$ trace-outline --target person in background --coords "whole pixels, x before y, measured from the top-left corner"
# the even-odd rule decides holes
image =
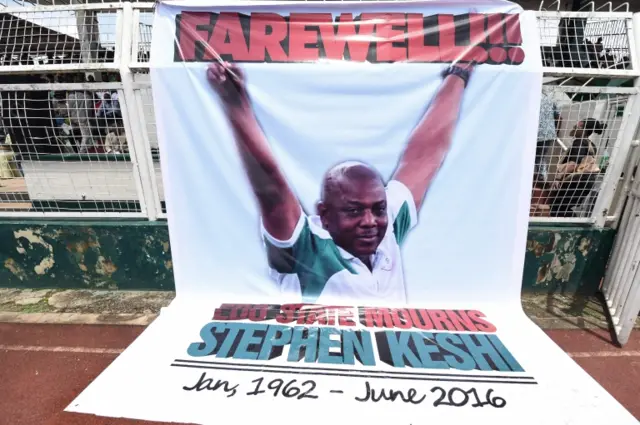
[[[549,170],[551,159],[551,151],[557,139],[559,130],[561,127],[562,121],[556,104],[553,100],[549,88],[543,86],[541,95],[539,121],[532,192],[530,214],[533,216],[547,216],[549,212],[549,207],[547,204],[547,189],[549,177]]]
[[[601,170],[597,163],[598,148],[592,141],[594,136],[603,134],[607,126],[592,118],[588,118],[579,121],[570,133],[574,140],[567,154],[560,162],[554,175],[555,179],[552,185],[549,198],[550,202],[550,216],[555,217],[574,217],[578,208],[583,207]]]
[[[568,152],[561,162],[561,164],[575,163],[579,165],[583,161],[586,156],[591,155],[596,156],[597,148],[591,139],[596,135],[601,136],[606,128],[606,125],[595,119],[591,118],[587,118],[578,122],[572,130],[570,134],[574,139]]]
[[[112,125],[109,129],[108,133],[105,139],[104,149],[106,153],[128,153],[128,148],[123,128],[116,125]]]
[[[107,129],[115,124],[116,110],[114,103],[112,100],[111,93],[104,93],[99,105],[97,113],[97,117],[100,123],[102,128]]]
[[[562,121],[557,105],[552,98],[549,88],[543,87],[540,106],[540,112],[536,152],[534,178],[534,182],[543,184],[547,182],[550,163],[550,151],[558,137],[558,132],[561,127]]]
[[[81,142],[78,148],[78,153],[85,153],[92,147],[96,145],[92,132],[92,122],[95,118],[94,106],[91,94],[83,90],[69,91],[67,95],[68,116],[70,117],[72,124],[80,129],[81,135]],[[80,76],[75,77],[76,82],[83,82],[84,78],[81,74]]]

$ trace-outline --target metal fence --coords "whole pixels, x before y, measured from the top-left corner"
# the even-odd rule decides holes
[[[640,261],[640,212],[640,179],[633,182],[628,178],[626,182],[629,187],[629,193],[618,234],[605,278],[603,291],[612,320],[618,342],[621,346],[627,343],[633,328],[640,313],[640,269],[638,265]],[[637,146],[631,162],[637,168],[639,156]]]
[[[151,36],[154,3],[134,2],[108,2],[98,3],[52,0],[36,5],[20,0],[0,0],[5,7],[0,14],[0,85],[2,124],[9,143],[0,143],[0,216],[91,217],[146,217],[152,220],[165,217],[166,211],[149,74]],[[589,223],[601,226],[616,222],[620,215],[619,183],[623,181],[630,143],[634,136],[640,112],[635,77],[640,76],[633,33],[632,13],[623,12],[575,12],[541,11],[537,16],[546,81],[545,98],[557,114],[550,121],[541,113],[539,140],[532,196],[531,221]],[[566,164],[583,156],[585,151],[594,158],[597,168],[587,176],[569,172]],[[575,129],[581,125],[588,125],[586,130]]]
[[[601,13],[593,12],[538,12],[538,23],[543,63],[547,75],[566,75],[569,71],[572,75],[587,76],[627,77],[635,76],[638,68],[635,59],[635,45],[632,30],[632,14],[624,12]]]
[[[126,135],[128,124],[124,119],[128,114],[121,83],[86,83],[60,82],[55,83],[0,85],[0,91],[3,101],[3,119],[8,130],[2,150],[2,179],[0,183],[0,214],[7,216],[39,215],[65,217],[93,215],[118,217],[127,216],[143,217],[145,212],[134,148],[129,146]]]
[[[617,203],[616,192],[619,180],[624,176],[624,167],[635,125],[629,118],[632,114],[637,92],[636,88],[571,86],[544,86],[537,147],[530,218],[534,221],[575,222],[604,224],[615,220]],[[593,160],[593,167],[590,172],[580,173],[576,169],[589,155]]]

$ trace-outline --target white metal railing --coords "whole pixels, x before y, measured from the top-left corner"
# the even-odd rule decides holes
[[[150,170],[149,171],[152,176],[152,184],[154,196],[153,201],[155,204],[158,218],[166,218],[166,207],[162,177],[161,173],[160,158],[155,120],[151,87],[147,74],[138,74],[135,89],[136,104],[138,109],[139,116],[142,117],[142,128],[144,131],[144,142],[147,149],[151,154]]]
[[[129,116],[129,106],[121,83],[64,83],[0,85],[0,92],[8,117],[3,117],[9,131],[7,143],[0,152],[3,159],[3,178],[0,182],[0,212],[1,216],[94,217],[146,217],[148,212],[141,185],[139,163],[140,152],[130,143],[132,131]],[[100,141],[109,153],[96,154],[95,148]],[[96,114],[95,100],[101,98],[104,105]],[[28,119],[30,125],[22,125]]]
[[[18,73],[115,70],[119,51],[119,12],[123,7],[116,3],[99,3],[97,4],[75,4],[63,6],[45,6],[41,5],[28,7],[12,6],[2,9],[0,17],[0,51],[3,73]]]
[[[133,19],[134,25],[132,37],[132,58],[131,67],[138,70],[144,70],[148,69],[148,64],[150,59],[151,39],[151,32],[154,15],[154,4],[133,4]]]
[[[627,118],[631,115],[637,92],[635,88],[575,86],[556,85],[544,87],[545,94],[557,109],[558,119],[552,125],[557,124],[557,138],[551,139],[542,130],[538,136],[538,151],[536,157],[536,172],[534,176],[534,193],[532,197],[532,222],[550,222],[589,223],[603,226],[609,219],[609,207],[612,203],[618,182],[621,177],[630,144],[628,129],[635,129],[635,125]],[[577,152],[574,137],[577,122],[591,120],[595,128],[593,133],[583,135],[591,139],[596,161],[601,171],[583,176],[579,179],[560,179],[558,171],[565,160],[573,160]],[[545,113],[541,113],[541,127],[544,126]]]
[[[619,229],[603,286],[603,291],[614,327],[619,345],[626,345],[640,312],[640,181],[636,172],[636,179],[629,193]],[[631,168],[635,169],[638,164],[638,156],[636,151]]]
[[[0,37],[0,77],[31,78],[22,88],[0,83],[4,116],[8,114],[11,130],[34,145],[28,161],[13,159],[7,172],[11,176],[11,165],[20,177],[0,179],[0,216],[96,217],[148,217],[151,221],[166,216],[151,92],[148,74],[154,2],[92,2],[81,0],[47,0],[46,5],[24,0],[0,0],[0,34],[31,34],[30,42],[17,42],[7,37]],[[536,12],[546,65],[549,92],[557,104],[562,121],[556,140],[537,158],[547,166],[546,181],[541,183],[537,176],[533,191],[532,222],[617,224],[621,210],[618,187],[640,112],[637,87],[591,86],[597,78],[617,84],[640,75],[633,35],[632,14],[621,9],[601,14],[597,11],[563,12],[555,10]],[[577,122],[591,117],[606,125],[606,130],[596,139],[598,163],[602,165],[602,172],[587,184],[551,190],[555,170],[570,150],[573,142],[571,131]],[[107,88],[118,94],[120,118],[114,126],[105,126],[97,116],[100,100],[85,115],[91,118],[90,134],[101,146],[108,140],[122,140],[128,152],[115,155],[71,155],[83,141],[82,128],[77,118],[69,115],[68,97],[74,90],[100,96]],[[53,90],[66,104],[66,114],[55,115],[56,110],[42,94]],[[50,153],[68,142],[56,158]],[[37,79],[48,74],[56,74],[48,81]],[[0,153],[6,164],[12,153]],[[20,95],[30,104],[16,102]],[[68,81],[64,76],[74,75],[76,80]],[[547,189],[537,191],[536,185]]]
[[[560,75],[622,77],[634,77],[640,75],[633,35],[632,13],[624,12],[577,12],[539,11],[537,15],[538,28],[542,49],[543,62],[546,75]]]
[[[620,224],[605,276],[602,290],[613,325],[617,340],[621,346],[627,343],[640,313],[640,272],[638,271],[640,263],[640,175],[637,168],[640,163],[640,143],[635,139],[631,144],[631,152],[625,165],[625,175],[619,190],[620,194],[617,209],[624,212],[619,220]],[[640,14],[635,14],[634,19],[635,29],[635,38],[640,40]],[[640,87],[640,79],[636,79],[635,87]],[[640,110],[637,105],[634,109]]]

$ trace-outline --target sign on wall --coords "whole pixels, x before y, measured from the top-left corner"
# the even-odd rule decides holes
[[[288,2],[213,4],[177,1],[157,5],[152,48],[152,80],[177,293],[174,303],[104,372],[66,410],[149,420],[210,424],[235,416],[248,423],[280,424],[292,417],[310,424],[352,420],[380,423],[424,424],[439,420],[502,423],[636,423],[635,419],[531,323],[520,310],[520,293],[542,75],[534,16],[505,1],[385,3],[304,3]]]

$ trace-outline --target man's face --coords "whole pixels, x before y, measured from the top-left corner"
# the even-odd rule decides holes
[[[383,182],[378,178],[353,180],[345,178],[338,186],[318,207],[323,226],[331,235],[336,244],[353,255],[360,258],[374,254],[385,234],[388,225],[386,191]]]

